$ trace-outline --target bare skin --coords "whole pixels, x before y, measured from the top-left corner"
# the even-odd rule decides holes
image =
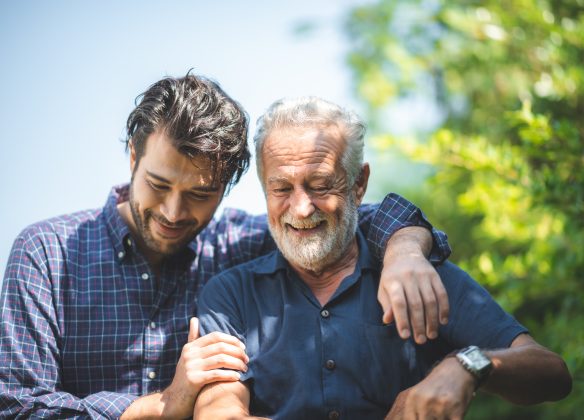
[[[245,346],[236,338],[226,334],[216,332],[199,338],[199,324],[197,318],[191,318],[188,342],[184,347],[171,385],[163,391],[147,395],[135,400],[123,414],[120,419],[157,419],[164,418],[168,419],[185,418],[191,416],[195,401],[200,391],[206,384],[225,381],[238,381],[240,377],[238,371],[246,371],[249,359],[245,353]]]
[[[223,186],[214,184],[211,174],[209,161],[203,157],[190,158],[178,152],[164,132],[154,132],[147,141],[145,151],[139,162],[134,147],[130,146],[130,166],[133,174],[132,183],[132,203],[127,201],[118,205],[119,212],[137,241],[137,245],[156,274],[167,255],[179,249],[195,237],[212,218],[223,196]],[[184,347],[171,385],[163,391],[139,398],[132,403],[123,415],[123,419],[191,416],[195,399],[202,386],[215,381],[238,381],[238,373],[226,369],[245,370],[247,360],[242,343],[230,336],[218,334],[198,338],[198,331],[191,326],[191,335]],[[422,315],[414,317],[410,326],[410,314],[406,306],[397,300],[392,307],[392,290],[404,290],[399,296],[420,295],[419,291],[429,279],[427,273],[430,269],[439,283],[439,277],[424,255],[431,249],[432,238],[427,229],[420,227],[409,227],[401,230],[397,239],[390,241],[385,255],[396,255],[395,247],[409,246],[418,252],[412,251],[411,263],[417,265],[414,269],[396,267],[392,270],[382,274],[382,288],[379,295],[384,310],[390,310],[400,331],[405,331],[402,336],[407,338],[411,327],[417,337],[425,336],[427,323]],[[336,287],[334,283],[315,284],[315,293],[326,302]],[[433,309],[426,311],[431,327],[437,331],[438,312]],[[435,296],[441,311],[448,310],[448,300],[445,294]],[[418,245],[409,244],[412,241],[420,241]]]
[[[378,299],[384,311],[383,322],[388,323],[395,321],[398,332],[402,338],[407,339],[413,332],[415,341],[419,344],[425,343],[427,339],[437,338],[439,326],[448,324],[449,306],[448,297],[444,287],[435,269],[427,260],[425,256],[430,253],[431,242],[426,239],[429,233],[426,229],[420,228],[411,229],[407,228],[395,233],[389,241],[384,259],[384,270],[382,270]],[[415,242],[427,244],[427,249],[422,249],[418,246],[411,246]],[[421,259],[426,259],[425,263],[421,263]]]
[[[564,362],[559,356],[535,342],[528,334],[522,334],[515,339],[509,348],[484,352],[493,360],[493,369],[488,379],[482,387],[486,391],[497,395],[515,404],[528,405],[549,401],[555,401],[563,398],[571,392],[571,378]],[[471,402],[476,383],[474,377],[460,365],[456,358],[450,357],[439,363],[423,381],[399,394],[392,408],[386,418],[391,420],[412,419],[445,419],[458,420],[463,418]]]
[[[317,210],[335,215],[337,220],[342,218],[342,210],[348,201],[348,194],[352,194],[359,204],[366,189],[369,172],[368,166],[364,167],[363,175],[347,193],[346,180],[338,166],[338,159],[342,151],[342,142],[335,131],[308,127],[303,129],[295,128],[276,130],[269,135],[262,154],[269,220],[273,231],[279,229],[284,239],[295,239],[295,235],[316,235],[336,219],[327,219],[302,225],[284,222],[288,213],[295,219],[309,218]],[[530,336],[524,334],[517,337],[508,349],[486,352],[492,358],[494,368],[483,389],[518,404],[532,404],[564,398],[571,390],[571,378],[562,359],[554,353],[537,344]],[[475,388],[475,378],[454,358],[446,358],[434,368],[424,380],[400,394],[388,415],[387,419],[462,419],[468,408]],[[196,418],[249,418],[249,406],[250,392],[246,385],[238,382],[203,387],[194,412]],[[356,244],[354,240],[336,260],[317,269],[307,269],[301,261],[288,261],[322,304],[326,303],[346,275],[353,272],[358,256]],[[388,304],[389,310],[397,317],[407,306],[416,323],[424,324],[424,316],[416,317],[415,312],[424,307],[444,321],[448,312],[437,308],[434,297],[442,295],[429,272],[424,288],[413,291],[407,286],[390,285],[387,292],[393,305]],[[419,249],[404,247],[385,254],[385,262],[398,267],[395,271],[407,271],[408,260],[419,258]],[[435,337],[432,329],[438,325],[431,319],[428,336]],[[424,343],[425,337],[416,336],[416,341]]]

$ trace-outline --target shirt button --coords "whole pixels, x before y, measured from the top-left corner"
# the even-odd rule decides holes
[[[338,420],[340,418],[340,414],[339,412],[335,410],[331,410],[328,414],[328,419],[331,420]]]
[[[330,316],[330,312],[327,310],[325,309],[320,312],[320,313],[323,318],[328,318]]]
[[[157,374],[156,376],[156,372],[152,371],[148,373],[148,378],[152,380],[156,378]]]
[[[332,360],[327,360],[325,363],[325,365],[328,370],[332,370],[335,369],[336,365],[335,361],[331,359]]]
[[[156,324],[155,322],[151,322],[149,325],[151,329],[155,329],[156,328]]]
[[[118,254],[118,259],[123,259],[125,255],[126,254],[122,251],[121,250]]]
[[[141,273],[141,278],[144,280],[148,280],[149,278],[149,274],[147,273],[143,273],[142,275]]]

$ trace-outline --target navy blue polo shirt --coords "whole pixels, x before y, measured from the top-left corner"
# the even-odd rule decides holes
[[[400,391],[419,382],[434,363],[453,350],[473,344],[483,348],[508,347],[514,338],[527,330],[500,308],[487,292],[459,268],[448,262],[437,268],[448,292],[451,310],[449,325],[441,327],[438,338],[420,346],[412,340],[402,340],[398,335],[394,324],[382,325],[382,310],[377,301],[380,267],[378,262],[370,255],[363,236],[358,232],[359,257],[354,273],[344,279],[328,303],[322,307],[310,289],[293,270],[278,251],[221,273],[206,285],[199,300],[199,315],[202,334],[220,331],[236,336],[245,343],[250,362],[241,380],[248,385],[251,395],[251,414],[286,419],[384,418]]]

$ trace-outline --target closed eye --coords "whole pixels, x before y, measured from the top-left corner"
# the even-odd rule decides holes
[[[198,194],[200,193],[190,192],[188,195],[189,198],[196,201],[203,201],[208,200],[211,196],[212,195]]]
[[[168,186],[160,184],[155,183],[150,181],[147,181],[148,184],[153,190],[158,191],[165,191],[169,189]]]

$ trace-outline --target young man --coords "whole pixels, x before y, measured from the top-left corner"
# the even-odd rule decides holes
[[[182,78],[167,78],[153,84],[142,96],[127,123],[132,178],[130,184],[114,188],[103,208],[58,217],[29,226],[16,239],[6,269],[1,300],[3,312],[0,333],[0,417],[49,417],[136,418],[152,416],[182,417],[191,415],[195,399],[202,386],[213,381],[235,381],[239,376],[229,369],[244,369],[247,358],[239,341],[221,333],[200,338],[194,322],[189,337],[189,320],[196,312],[198,294],[211,276],[274,249],[264,216],[252,217],[240,211],[228,211],[216,221],[211,220],[225,192],[235,185],[250,163],[246,142],[248,121],[245,111],[213,82],[190,74]],[[402,230],[393,237],[384,257],[389,269],[382,282],[381,300],[404,328],[408,328],[408,309],[403,302],[425,306],[410,314],[414,334],[422,341],[436,332],[438,315],[447,316],[447,302],[441,283],[417,244],[418,235],[425,240],[426,229],[410,227],[409,233]],[[383,254],[388,237],[404,226],[429,226],[415,206],[401,198],[390,194],[380,208],[362,207],[361,225],[377,245],[375,252]],[[448,257],[448,247],[443,234],[435,233],[434,254],[438,260]],[[394,256],[403,251],[411,256],[406,269],[416,274],[403,278],[397,275],[401,262]],[[423,245],[430,251],[431,240]]]
[[[200,420],[264,416],[276,419],[382,419],[386,417],[412,419],[461,419],[478,385],[513,402],[527,404],[563,398],[570,392],[571,379],[562,358],[536,343],[522,326],[498,306],[489,295],[464,272],[452,264],[446,263],[437,268],[452,301],[450,323],[441,327],[439,337],[422,345],[400,339],[394,325],[383,325],[380,320],[382,308],[373,303],[379,284],[379,264],[374,261],[358,228],[357,211],[367,188],[369,165],[363,162],[363,125],[355,115],[316,97],[275,102],[260,120],[256,137],[258,171],[266,196],[269,226],[279,250],[220,274],[207,285],[199,301],[199,315],[203,333],[219,331],[233,335],[245,342],[250,363],[241,373],[241,382],[218,383],[205,386],[196,403],[194,417]],[[389,412],[400,392],[409,388],[393,409]]]

